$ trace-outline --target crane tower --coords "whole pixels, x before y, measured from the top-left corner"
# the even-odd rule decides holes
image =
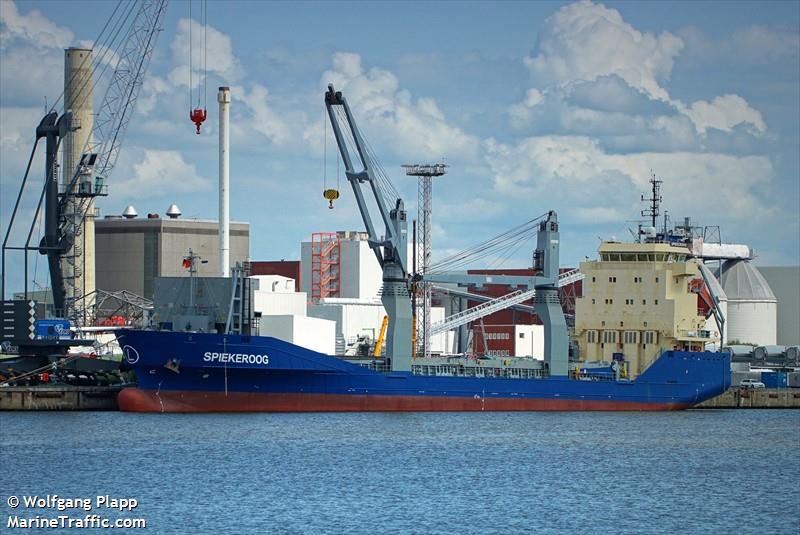
[[[413,176],[418,178],[418,218],[421,236],[421,260],[418,273],[425,275],[431,263],[432,187],[433,178],[443,176],[447,171],[447,165],[443,163],[437,164],[405,164],[406,176]],[[431,285],[423,281],[421,285],[422,304],[421,309],[421,321],[417,325],[417,345],[416,352],[421,356],[430,357],[431,300],[432,294]],[[415,242],[414,247],[419,247]]]

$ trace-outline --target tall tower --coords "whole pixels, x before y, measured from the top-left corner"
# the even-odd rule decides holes
[[[230,277],[229,204],[229,194],[230,184],[229,169],[230,147],[229,122],[230,106],[231,99],[229,87],[219,87],[217,98],[219,106],[219,210],[218,218],[219,230],[219,255],[220,277]]]
[[[448,165],[441,163],[439,164],[408,164],[403,166],[406,170],[406,176],[414,176],[418,178],[418,219],[421,237],[421,257],[418,271],[424,276],[431,264],[432,194],[432,179],[446,174]],[[431,291],[430,284],[423,280],[420,293],[422,298],[421,314],[421,322],[417,321],[417,340],[419,349],[416,353],[426,357],[430,357]],[[418,247],[415,242],[414,247]]]
[[[65,52],[64,93],[64,109],[73,111],[73,126],[78,129],[67,134],[64,141],[62,172],[62,191],[66,191],[67,185],[71,182],[84,151],[91,152],[93,121],[93,97],[92,50],[83,48],[67,48]],[[64,274],[67,306],[95,290],[94,202],[91,197],[71,197],[64,211],[68,224],[73,230],[74,243],[62,261],[62,269]],[[79,180],[75,187],[80,188],[84,180]],[[81,303],[84,307],[90,303]]]

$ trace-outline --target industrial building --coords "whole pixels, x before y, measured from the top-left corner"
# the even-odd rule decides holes
[[[150,214],[145,218],[139,218],[131,206],[124,216],[110,216],[95,221],[96,271],[97,288],[108,291],[127,290],[148,299],[153,299],[155,277],[189,276],[188,270],[182,265],[190,250],[200,259],[196,263],[196,275],[201,276],[216,276],[219,272],[219,230],[217,221],[209,220],[181,219],[179,210],[173,205],[174,210],[168,212],[165,219],[156,214]],[[249,223],[230,223],[230,257],[232,266],[249,260]]]
[[[316,233],[312,235],[312,240],[301,242],[301,268],[300,287],[302,291],[307,292],[311,301],[329,297],[336,298],[371,299],[378,296],[382,285],[382,271],[367,241],[368,236],[366,232],[350,231]],[[408,266],[412,265],[413,246],[409,244],[407,254]]]
[[[301,265],[300,261],[294,260],[280,260],[278,261],[251,261],[250,266],[250,272],[252,276],[267,275],[277,275],[291,279],[295,282],[295,292],[301,292]]]
[[[778,267],[758,267],[759,272],[767,283],[776,297],[777,312],[777,344],[784,346],[800,346],[800,266],[782,266]]]
[[[259,336],[271,336],[325,354],[336,354],[336,338],[337,322],[322,318],[313,317],[307,313],[307,293],[295,291],[296,280],[278,275],[259,275],[251,278],[258,282],[254,291],[253,309],[261,318],[258,329]]]

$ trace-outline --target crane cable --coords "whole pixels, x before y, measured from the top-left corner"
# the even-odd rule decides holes
[[[85,78],[82,84],[74,93],[81,94],[91,78],[92,81],[92,90],[96,89],[112,63],[118,63],[120,56],[119,48],[123,46],[125,40],[116,41],[120,36],[125,37],[127,32],[121,33],[136,8],[136,3],[120,0],[93,43],[92,51],[99,51],[99,55],[94,57],[94,63],[88,67],[92,70],[92,76]],[[50,107],[53,112],[59,106],[64,98],[65,93],[63,91]],[[75,70],[67,85],[71,85],[73,80],[79,74],[79,70]],[[121,5],[125,5],[125,9],[119,15],[116,20],[114,20]],[[88,54],[79,67],[83,68],[89,58]]]
[[[196,106],[193,93],[194,85],[195,51],[193,31],[194,19],[193,21],[192,6],[193,0],[189,0],[189,91],[190,119],[196,126],[196,133],[199,134],[201,125],[207,118],[207,7],[207,0],[200,0],[200,23],[203,33],[201,37],[202,49],[198,54],[197,64],[199,77],[198,82]]]
[[[503,262],[513,255],[523,244],[530,240],[537,228],[538,223],[546,217],[546,213],[487,240],[448,257],[430,266],[428,273],[439,274],[465,267],[471,262],[485,258],[494,253],[500,253],[502,256],[494,261]]]
[[[328,132],[327,125],[326,114],[324,111],[323,116],[323,196],[329,203],[329,210],[334,208],[333,202],[338,199],[340,195],[339,190],[339,155],[336,156],[337,168],[337,172],[336,189],[329,189],[327,186],[327,144]]]

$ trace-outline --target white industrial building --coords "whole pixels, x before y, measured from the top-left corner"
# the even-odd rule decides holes
[[[378,297],[382,284],[382,271],[373,251],[369,247],[366,232],[350,231],[340,231],[336,233],[338,237],[338,256],[337,261],[339,286],[335,298],[368,299]],[[302,241],[301,246],[301,291],[307,292],[309,296],[313,296],[312,289],[315,279],[312,273],[314,266],[311,241]],[[413,245],[409,244],[408,248],[407,265],[410,269],[412,265]]]
[[[307,316],[307,294],[303,292],[294,292],[295,280],[276,275],[253,276],[259,283],[254,291],[253,304],[254,312],[261,315],[259,326],[259,335],[277,338],[324,354],[334,354],[336,326],[334,321]]]
[[[386,311],[378,298],[366,299],[328,298],[314,304],[309,304],[308,311],[309,316],[328,319],[336,323],[336,348],[337,354],[344,354],[346,348],[356,342],[358,338],[366,336],[371,340],[377,340]],[[454,332],[450,331],[431,337],[431,351],[435,353],[447,353],[452,351],[454,338]],[[432,307],[432,322],[444,320],[445,312],[443,307]]]

